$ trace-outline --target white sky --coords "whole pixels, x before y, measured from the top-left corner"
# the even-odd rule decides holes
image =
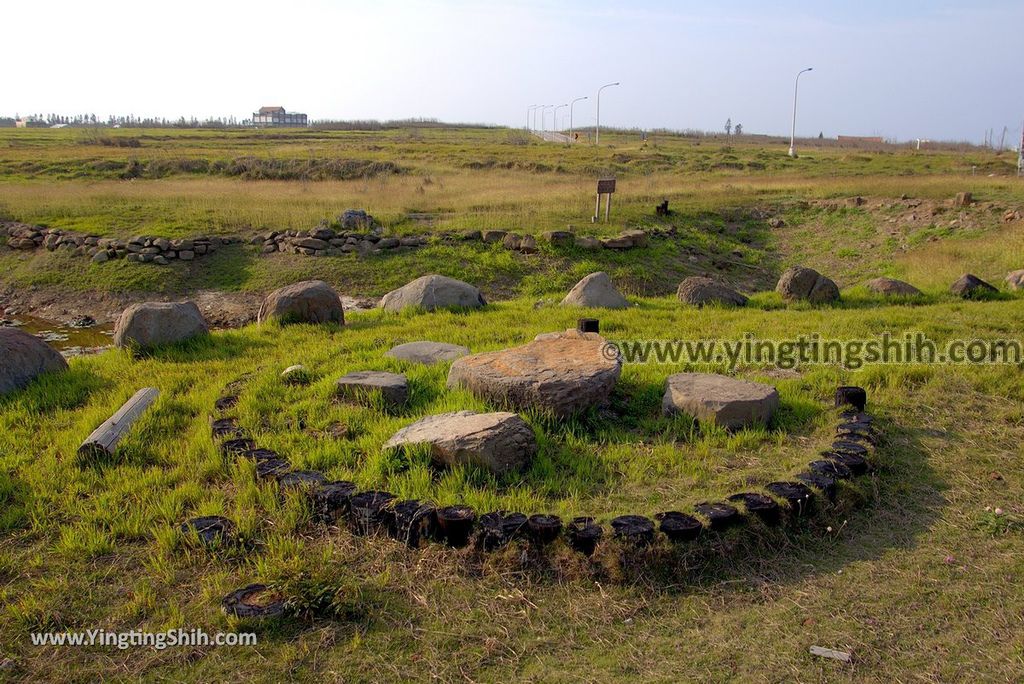
[[[433,117],[448,120],[524,125],[528,104],[558,104],[586,94],[591,100],[576,105],[576,122],[594,123],[593,95],[601,83],[622,81],[602,96],[602,124],[623,126],[720,129],[728,117],[750,132],[789,133],[794,73],[808,65],[815,69],[801,79],[799,135],[841,134],[981,140],[990,127],[1016,145],[1024,112],[1024,2],[924,0],[829,2],[733,0],[729,3],[677,1],[409,0],[146,1],[9,0],[0,11],[5,62],[0,72],[0,114],[134,114],[140,116],[248,116],[261,105],[281,105],[317,119]]]

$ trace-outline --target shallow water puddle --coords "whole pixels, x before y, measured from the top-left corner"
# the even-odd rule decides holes
[[[39,318],[23,314],[16,315],[0,318],[0,327],[17,327],[44,340],[66,357],[71,357],[100,352],[112,346],[113,324],[96,324],[85,326],[79,326],[68,323]]]

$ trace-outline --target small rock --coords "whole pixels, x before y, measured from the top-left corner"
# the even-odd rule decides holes
[[[431,365],[442,362],[451,361],[469,354],[470,350],[466,347],[446,343],[427,341],[417,341],[397,345],[384,354],[397,359],[425,365]]]
[[[344,314],[340,298],[335,290],[326,282],[319,280],[304,281],[280,288],[270,293],[264,301],[258,313],[258,321],[262,322],[272,318],[278,319],[283,323],[311,323],[316,324],[331,323],[344,324]]]
[[[776,289],[787,301],[800,300],[806,300],[812,303],[824,303],[837,301],[840,296],[838,286],[830,279],[812,269],[799,266],[793,266],[783,273],[778,282]]]
[[[628,308],[631,304],[614,286],[609,276],[604,272],[597,272],[588,275],[577,283],[561,302],[562,306],[572,306],[617,309]]]
[[[702,276],[695,276],[684,279],[677,288],[677,298],[684,303],[700,307],[710,303],[715,303],[727,306],[745,306],[748,301],[747,297],[718,282],[711,278]]]
[[[1011,290],[1015,290],[1024,289],[1024,269],[1012,271],[1006,276],[1006,281]]]
[[[407,380],[405,375],[381,371],[355,371],[342,376],[337,382],[337,392],[338,396],[348,400],[362,401],[379,392],[389,408],[401,406],[407,401],[409,393]]]
[[[209,329],[197,305],[190,301],[176,303],[164,302],[149,302],[130,305],[123,311],[116,324],[114,334],[114,344],[118,347],[136,346],[140,348],[148,348],[161,345],[174,343],[209,334]]]
[[[593,250],[601,248],[602,245],[600,240],[591,236],[576,236],[575,241],[576,247],[587,250]]]
[[[382,299],[380,305],[387,311],[396,312],[409,307],[417,307],[429,311],[454,308],[477,308],[487,304],[478,288],[464,282],[439,275],[427,275],[419,278],[396,290],[387,293]]]
[[[969,299],[979,297],[998,292],[997,288],[977,277],[972,274],[965,274],[954,283],[950,288],[952,293],[962,298]]]
[[[960,192],[955,196],[954,203],[954,207],[961,208],[969,206],[973,201],[972,193],[968,192]]]
[[[868,281],[865,284],[868,290],[877,294],[885,296],[918,296],[922,294],[920,290],[906,282],[886,277],[880,277]]]
[[[288,367],[282,372],[281,377],[286,384],[295,385],[304,385],[310,383],[311,375],[306,367],[300,364],[296,364]]]

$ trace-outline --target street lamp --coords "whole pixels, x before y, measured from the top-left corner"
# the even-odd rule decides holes
[[[531,130],[530,124],[531,122],[530,117],[532,110],[536,108],[539,105],[530,105],[527,109],[526,126],[526,130]]]
[[[546,109],[553,107],[555,105],[543,105],[540,107],[541,115],[541,126],[540,130],[542,139],[544,137],[545,127],[545,123]]]
[[[535,132],[537,129],[537,112],[542,109],[545,105],[536,105],[533,114],[533,126],[532,128]]]
[[[793,113],[791,135],[791,142],[788,154],[791,158],[796,158],[795,143],[795,132],[797,108],[797,98],[799,79],[802,74],[813,70],[813,68],[807,68],[799,71],[795,79],[794,96]]]
[[[557,114],[558,110],[564,107],[569,107],[568,103],[557,105],[554,109],[553,113],[552,130],[553,135],[557,128]]]
[[[569,125],[570,131],[570,143],[572,139],[574,131],[573,130],[573,107],[576,102],[589,99],[585,96],[574,99],[570,103],[570,111],[569,115],[570,121]]]
[[[599,145],[600,119],[600,96],[603,89],[614,86],[620,86],[619,82],[613,82],[600,87],[597,92],[597,105],[596,110],[597,110],[595,138],[595,145]]]

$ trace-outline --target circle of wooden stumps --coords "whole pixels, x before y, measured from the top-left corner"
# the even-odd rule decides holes
[[[433,503],[412,499],[400,500],[391,493],[373,490],[360,492],[354,482],[328,481],[320,472],[291,470],[287,460],[271,450],[258,448],[233,418],[212,421],[212,432],[225,456],[255,460],[257,478],[277,480],[282,490],[302,491],[309,498],[314,522],[325,524],[346,524],[357,535],[385,534],[415,549],[426,541],[440,542],[456,549],[472,545],[478,551],[494,551],[520,538],[539,548],[563,538],[569,547],[590,557],[604,537],[605,528],[590,516],[575,517],[565,525],[557,515],[496,511],[480,515],[469,505],[452,505],[438,508]],[[771,482],[764,487],[767,493],[745,491],[728,496],[726,501],[699,503],[692,508],[696,515],[680,511],[658,512],[652,517],[625,514],[609,521],[614,538],[631,547],[649,546],[656,540],[656,529],[672,543],[692,542],[706,533],[721,533],[752,518],[767,526],[779,526],[785,518],[794,519],[811,514],[818,493],[830,501],[836,497],[837,482],[863,475],[871,469],[870,456],[881,439],[871,415],[865,412],[866,392],[860,387],[838,387],[835,402],[840,409],[834,443],[791,480]],[[260,593],[268,590],[262,585],[250,585],[225,597],[224,612],[241,617],[261,617],[277,615],[284,605],[278,600],[259,602]],[[187,521],[180,529],[197,535],[204,542],[231,537],[234,528],[229,520],[215,516]],[[221,411],[223,399],[216,406]]]

